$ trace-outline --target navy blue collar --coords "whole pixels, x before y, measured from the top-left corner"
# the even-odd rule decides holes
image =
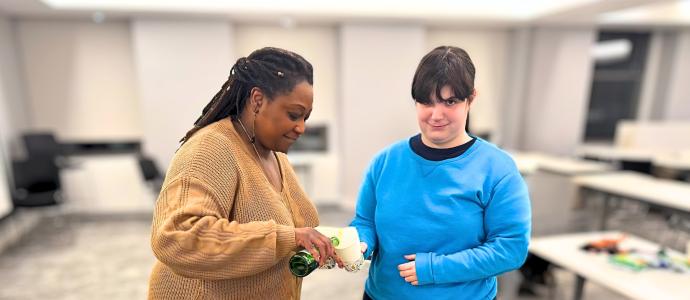
[[[409,143],[410,147],[414,153],[427,160],[432,161],[441,161],[458,157],[465,153],[469,149],[470,149],[477,139],[476,137],[471,137],[473,139],[461,145],[455,147],[443,149],[433,148],[428,146],[423,143],[421,137],[421,133],[415,136],[410,138]]]

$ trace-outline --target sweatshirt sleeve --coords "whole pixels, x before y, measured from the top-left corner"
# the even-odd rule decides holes
[[[223,217],[223,207],[219,203],[219,199],[205,183],[193,177],[182,177],[168,185],[162,192],[157,202],[151,234],[151,245],[156,258],[178,275],[192,278],[210,280],[238,278],[259,273],[273,266],[296,248],[293,227],[276,224],[273,220],[262,222],[252,222],[240,224]],[[237,185],[237,180],[231,184]]]
[[[375,223],[375,215],[377,203],[375,188],[374,172],[376,159],[374,159],[368,167],[361,186],[356,207],[356,214],[355,218],[350,225],[355,227],[359,234],[361,242],[365,242],[367,245],[367,250],[363,255],[367,259],[378,246],[378,241]]]
[[[531,225],[531,213],[530,202],[527,188],[522,178],[518,172],[514,171],[503,177],[494,187],[491,193],[491,197],[485,208],[484,224],[486,235],[486,241],[480,246],[447,255],[441,255],[434,253],[417,253],[415,263],[419,285],[465,282],[498,275],[519,268],[524,262],[527,256]]]

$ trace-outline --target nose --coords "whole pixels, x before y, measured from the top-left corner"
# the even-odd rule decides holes
[[[433,121],[440,121],[444,119],[443,106],[441,105],[434,105],[432,112],[431,119]]]
[[[301,120],[298,124],[293,130],[299,135],[302,135],[304,133],[305,129],[305,124],[304,120]]]

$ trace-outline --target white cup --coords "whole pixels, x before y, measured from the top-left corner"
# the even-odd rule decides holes
[[[364,258],[361,252],[361,246],[358,233],[355,227],[336,228],[330,227],[320,227],[322,226],[314,228],[322,234],[328,237],[336,237],[339,242],[338,246],[335,246],[335,252],[344,264],[344,269],[349,272],[358,272],[361,268],[364,262]],[[329,269],[334,268],[335,262],[333,261],[320,268],[325,269]]]
[[[337,236],[340,242],[335,248],[336,253],[343,263],[345,267],[344,269],[349,272],[358,272],[363,264],[364,260],[361,250],[361,246],[357,230],[353,226],[340,229]]]

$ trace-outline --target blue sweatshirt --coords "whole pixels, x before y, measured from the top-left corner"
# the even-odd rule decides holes
[[[374,252],[365,291],[374,299],[493,299],[496,294],[496,276],[520,267],[526,258],[531,228],[531,212],[527,188],[512,158],[494,145],[479,139],[463,154],[457,157],[440,161],[429,161],[414,153],[406,139],[386,148],[376,155],[367,169],[359,195],[355,219],[351,225],[357,228],[361,240],[369,245],[365,257]],[[408,262],[404,255],[416,254],[415,265],[419,286],[413,286],[400,276],[398,266]]]

